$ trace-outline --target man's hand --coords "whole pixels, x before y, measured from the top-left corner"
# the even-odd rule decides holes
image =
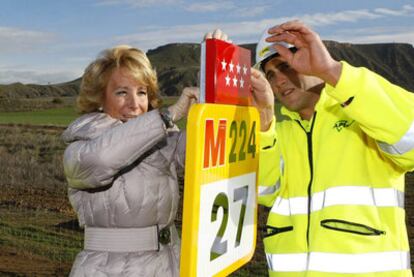
[[[259,110],[261,121],[261,131],[267,131],[271,125],[274,114],[274,97],[273,92],[270,85],[264,76],[261,72],[251,67],[251,80],[252,90],[254,102],[254,106]]]
[[[333,59],[324,45],[318,34],[313,31],[303,23],[299,21],[290,21],[273,27],[268,30],[270,36],[265,40],[269,42],[277,42],[284,41],[293,45],[297,48],[295,54],[285,47],[277,44],[273,46],[278,52],[281,58],[287,62],[293,68],[298,72],[302,74],[315,76],[320,78],[329,84],[335,86],[339,79],[341,72],[341,64],[337,61]]]

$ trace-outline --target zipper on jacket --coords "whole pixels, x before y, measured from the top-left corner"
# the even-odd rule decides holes
[[[280,227],[276,227],[267,225],[264,229],[263,227],[264,233],[264,238],[286,232],[291,231],[293,230],[293,226]],[[270,232],[267,231],[271,230],[270,231]]]
[[[305,131],[307,138],[307,139],[308,161],[310,170],[310,178],[307,190],[308,198],[308,202],[307,223],[306,238],[308,249],[309,247],[309,238],[310,226],[311,206],[311,202],[312,198],[311,194],[312,190],[313,174],[313,161],[312,140],[312,135],[313,129],[316,119],[316,111],[315,111],[309,132],[301,125],[299,120],[295,120],[304,131]]]
[[[379,230],[364,224],[337,219],[325,219],[320,222],[320,225],[325,228],[337,231],[345,232],[362,235],[370,236],[374,236],[385,235],[386,233],[385,231]]]

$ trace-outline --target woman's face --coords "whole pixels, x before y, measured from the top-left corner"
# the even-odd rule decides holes
[[[126,121],[148,111],[148,98],[147,87],[143,85],[132,77],[127,68],[123,67],[114,69],[114,70],[110,76],[107,85],[104,96],[103,111],[114,118],[122,121]]]

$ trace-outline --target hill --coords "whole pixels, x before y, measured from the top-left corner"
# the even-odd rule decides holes
[[[345,60],[355,66],[364,66],[378,73],[390,81],[411,91],[414,91],[414,81],[413,77],[414,69],[414,49],[412,45],[408,44],[398,44],[394,43],[382,44],[357,44],[341,43],[330,41],[324,41],[328,49],[333,57],[338,60]]]
[[[149,50],[147,54],[158,74],[158,78],[162,94],[170,96],[179,95],[184,87],[189,86],[196,86],[197,84],[200,56],[200,48],[199,44],[169,44],[157,48],[153,50]]]
[[[61,97],[74,96],[78,94],[79,86],[81,78],[68,82],[57,84],[47,85],[27,84],[27,85],[20,83],[14,83],[6,85],[0,85],[0,99],[5,98],[13,99],[24,98],[29,98],[52,97]]]
[[[414,49],[412,45],[408,44],[393,43],[381,44],[358,44],[342,43],[331,41],[325,41],[327,47],[334,58],[338,60],[346,60],[351,64],[357,66],[365,66],[387,78],[392,82],[414,92],[414,79],[411,77],[414,72]],[[200,54],[200,44],[175,44],[168,44],[148,51],[147,54],[157,71],[162,94],[168,96],[179,95],[183,87],[188,86],[193,86],[198,84],[198,74]],[[59,84],[47,85],[42,85],[14,83],[7,85],[0,85],[0,100],[9,99],[51,97],[76,96],[79,90],[80,78],[69,82]],[[252,57],[255,57],[255,44],[246,44],[242,47],[252,50]]]

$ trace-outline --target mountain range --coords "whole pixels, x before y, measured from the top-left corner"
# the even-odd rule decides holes
[[[344,60],[355,66],[364,66],[380,74],[392,82],[409,90],[414,92],[414,47],[410,44],[393,43],[375,44],[359,44],[341,43],[333,41],[324,41],[324,42],[332,56],[338,60]],[[157,72],[161,90],[161,94],[165,96],[174,96],[179,95],[185,86],[194,86],[198,85],[198,75],[200,60],[200,45],[187,43],[176,43],[164,45],[148,51],[147,54]],[[9,99],[72,96],[77,96],[81,79],[79,78],[65,83],[46,85],[27,84],[17,83],[5,85],[0,85],[0,99]],[[255,44],[246,44],[241,46],[252,50],[252,60],[255,56]]]

